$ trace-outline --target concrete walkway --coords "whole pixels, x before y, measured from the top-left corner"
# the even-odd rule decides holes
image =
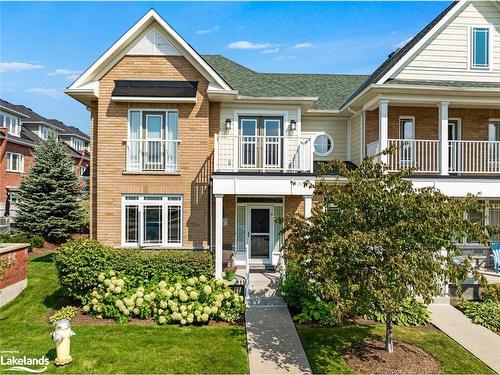
[[[273,272],[268,272],[264,270],[252,270],[250,275],[249,298],[246,310],[246,329],[249,360],[250,374],[298,374],[311,373],[310,366],[286,305],[276,292],[276,281],[279,275]]]
[[[475,324],[458,310],[449,304],[430,304],[429,308],[432,314],[431,320],[433,324],[474,355],[496,372],[500,374],[500,336],[480,325]]]

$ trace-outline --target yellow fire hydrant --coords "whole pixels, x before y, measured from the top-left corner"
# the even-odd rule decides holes
[[[55,329],[51,335],[53,340],[56,344],[57,357],[54,362],[56,366],[62,366],[67,364],[71,362],[72,358],[70,354],[70,337],[75,335],[70,326],[70,320],[62,319],[55,322]]]

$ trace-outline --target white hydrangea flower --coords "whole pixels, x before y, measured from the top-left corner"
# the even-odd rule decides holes
[[[83,311],[85,312],[89,312],[90,311],[90,307],[88,305],[84,305],[86,306],[83,306]]]
[[[116,275],[115,271],[111,270],[109,272],[110,277],[111,276],[115,276]]]
[[[202,314],[201,317],[202,321],[206,322],[206,320],[207,322],[209,318],[208,314]]]
[[[197,298],[199,297],[197,292],[195,291],[191,291],[189,296],[191,300],[195,301],[195,300],[199,299]]]
[[[96,305],[98,302],[99,301],[95,298],[94,297],[91,301],[92,306],[93,305]]]
[[[189,316],[186,318],[186,322],[189,324],[192,324],[194,320],[194,317]]]
[[[136,307],[133,309],[133,312],[135,315],[139,315],[140,311],[140,309]]]
[[[166,288],[167,284],[164,280],[163,280],[159,282],[158,285],[160,289],[162,289]]]
[[[159,323],[161,324],[165,324],[166,322],[166,320],[165,316],[160,316],[159,319]]]
[[[205,285],[203,289],[203,291],[206,295],[210,295],[212,292],[212,287],[211,289],[210,285]]]
[[[180,323],[182,324],[180,325],[184,325],[188,322],[184,319],[181,319]]]
[[[206,283],[207,282],[207,278],[203,275],[202,274],[199,278],[199,281],[203,283]]]
[[[122,290],[121,287],[117,286],[116,288],[115,286],[114,292],[118,294],[119,292],[120,294]]]
[[[195,280],[194,278],[191,278],[187,279],[187,284],[191,286],[194,286],[195,284]]]
[[[180,283],[176,283],[175,285],[175,289],[178,290],[182,289],[182,285]]]

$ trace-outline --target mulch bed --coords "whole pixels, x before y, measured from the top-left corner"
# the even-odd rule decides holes
[[[71,324],[74,325],[115,325],[120,324],[113,319],[105,318],[101,319],[90,316],[91,315],[84,314],[82,308],[79,307],[76,316],[72,319]],[[218,327],[239,326],[244,326],[245,322],[243,316],[240,320],[233,323],[221,321],[209,321],[208,326]],[[153,319],[140,319],[134,318],[124,324],[139,325],[158,325]],[[44,319],[46,323],[50,325],[49,318],[52,315],[57,311],[57,309],[53,309],[46,315]],[[69,302],[71,303],[61,304],[61,306],[74,305],[74,303]]]
[[[395,341],[393,354],[386,352],[384,341],[374,338],[370,338],[348,349],[343,353],[342,357],[352,369],[359,373],[382,374],[430,374],[443,373],[439,362],[423,350],[412,345]]]

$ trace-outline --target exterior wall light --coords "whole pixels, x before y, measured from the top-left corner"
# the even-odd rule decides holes
[[[290,123],[290,129],[292,132],[296,131],[297,127],[297,125],[296,120],[291,120]]]
[[[232,123],[231,119],[227,118],[225,121],[225,128],[226,130],[230,130],[232,125]]]

